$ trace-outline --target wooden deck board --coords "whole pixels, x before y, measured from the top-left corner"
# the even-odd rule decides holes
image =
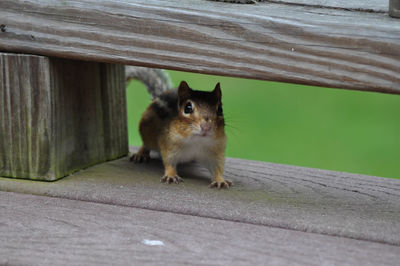
[[[160,161],[154,160],[148,164],[138,165],[132,163],[126,158],[92,167],[56,182],[48,183],[0,178],[0,190],[19,192],[134,207],[220,219],[329,235],[346,237],[396,245],[400,245],[400,180],[383,178],[259,162],[227,158],[225,177],[233,181],[235,186],[225,191],[218,191],[207,188],[210,182],[209,175],[205,169],[190,165],[179,169],[186,182],[178,185],[166,185],[159,182],[163,169]]]
[[[376,4],[377,0],[364,2],[359,0],[345,1],[318,1],[311,5],[309,0],[304,0],[295,5],[282,1],[264,2],[253,5],[239,5],[203,0],[176,0],[162,1],[156,0],[68,1],[46,0],[39,1],[28,0],[1,0],[0,5],[0,51],[19,52],[84,60],[131,64],[212,74],[340,88],[393,93],[400,94],[400,20],[391,18],[383,10],[382,4]]]
[[[0,192],[0,264],[5,265],[134,265],[142,264],[151,265],[261,265],[265,264],[274,265],[397,265],[400,258],[400,247],[364,241],[294,231],[200,217],[87,202],[5,192]],[[147,240],[158,241],[159,246],[150,246]]]

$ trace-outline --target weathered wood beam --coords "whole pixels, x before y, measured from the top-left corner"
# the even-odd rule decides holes
[[[122,65],[116,65],[51,58],[41,56],[0,53],[0,176],[46,180],[55,180],[79,169],[104,161],[117,158],[127,154],[128,150],[124,80],[124,69]]]
[[[47,0],[40,1],[2,0],[0,4],[0,50],[96,61],[132,64],[204,73],[341,88],[392,93],[400,93],[400,21],[389,17],[380,7],[370,8],[370,12],[358,11],[355,4],[349,8],[325,8],[326,1],[319,1],[322,6],[298,5],[265,2],[252,5],[238,5],[211,1],[197,0],[180,1],[138,0],[67,1]]]

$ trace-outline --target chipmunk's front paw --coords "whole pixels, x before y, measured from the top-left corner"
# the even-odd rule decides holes
[[[150,157],[149,153],[141,152],[137,152],[139,153],[134,154],[130,157],[130,161],[133,161],[135,163],[139,163],[146,162],[146,163],[150,161]]]
[[[160,181],[163,183],[167,183],[168,184],[172,183],[179,184],[181,182],[183,182],[183,179],[177,175],[173,176],[168,176],[166,175],[162,177]]]
[[[212,182],[209,187],[212,188],[216,187],[217,188],[219,189],[224,188],[228,188],[232,186],[233,185],[231,181],[223,179],[219,180],[217,180]]]

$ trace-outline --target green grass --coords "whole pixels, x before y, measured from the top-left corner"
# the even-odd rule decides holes
[[[212,90],[217,82],[221,82],[228,140],[226,156],[310,167],[396,178],[400,178],[400,96],[333,89],[233,78],[169,71],[175,86],[182,80],[186,80],[193,89]],[[150,99],[143,85],[137,82],[132,82],[127,89],[128,101],[129,145],[140,145],[141,143],[137,128],[138,122]]]

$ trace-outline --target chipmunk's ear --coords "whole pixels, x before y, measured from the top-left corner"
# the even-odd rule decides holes
[[[214,90],[213,93],[219,101],[220,101],[222,97],[222,93],[220,88],[220,84],[219,81],[216,85]]]
[[[192,90],[189,86],[185,81],[182,81],[179,86],[178,91],[178,98],[182,100],[189,99],[191,95]]]

